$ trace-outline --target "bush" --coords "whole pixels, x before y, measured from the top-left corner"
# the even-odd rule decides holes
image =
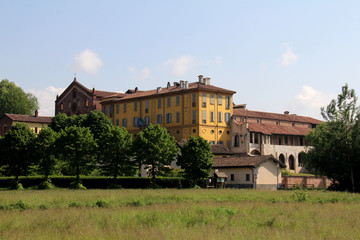
[[[117,184],[111,183],[113,184],[111,184],[106,188],[109,189],[122,189],[122,186]]]
[[[41,190],[53,189],[54,187],[54,185],[52,184],[50,179],[48,179],[38,185],[36,188],[36,189]]]
[[[75,181],[71,183],[70,186],[71,189],[85,190],[88,189],[84,186],[83,185],[81,182],[82,181]]]
[[[109,205],[106,201],[102,200],[99,200],[96,202],[96,206],[101,207],[109,207]]]
[[[9,189],[14,190],[22,190],[24,189],[22,184],[14,180],[14,181],[11,182],[9,188]]]

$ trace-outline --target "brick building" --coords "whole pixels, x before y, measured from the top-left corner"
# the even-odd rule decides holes
[[[86,114],[94,110],[98,110],[101,111],[101,107],[100,102],[104,97],[108,97],[114,95],[118,95],[121,93],[95,90],[95,87],[91,90],[79,83],[75,77],[73,81],[64,91],[60,96],[56,96],[55,107],[55,115],[59,113],[64,113],[69,116],[71,115]]]

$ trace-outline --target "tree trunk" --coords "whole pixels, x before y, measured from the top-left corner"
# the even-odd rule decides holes
[[[80,177],[79,174],[80,176],[79,171],[80,173],[79,167],[79,163],[76,167],[76,180],[79,184],[80,180]]]
[[[353,168],[351,168],[351,178],[352,188],[352,192],[355,192],[355,185],[354,181]]]

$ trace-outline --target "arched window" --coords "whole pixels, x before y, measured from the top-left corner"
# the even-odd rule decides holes
[[[298,155],[298,165],[299,167],[303,167],[304,165],[302,154],[303,156],[304,152],[300,152]]]
[[[283,154],[280,154],[279,156],[279,160],[283,163],[285,164],[285,158]]]
[[[234,145],[235,147],[239,147],[239,135],[236,134],[234,140]]]
[[[63,103],[60,103],[60,110],[63,111]]]
[[[259,151],[257,150],[253,150],[249,153],[252,155],[257,155],[257,156],[261,155]]]
[[[290,155],[289,158],[289,169],[291,170],[295,170],[295,160],[293,155]]]

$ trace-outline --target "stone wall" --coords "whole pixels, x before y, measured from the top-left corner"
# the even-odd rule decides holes
[[[299,186],[309,188],[326,188],[330,186],[331,182],[328,178],[324,177],[314,176],[282,176],[282,186],[285,188],[290,188]]]

